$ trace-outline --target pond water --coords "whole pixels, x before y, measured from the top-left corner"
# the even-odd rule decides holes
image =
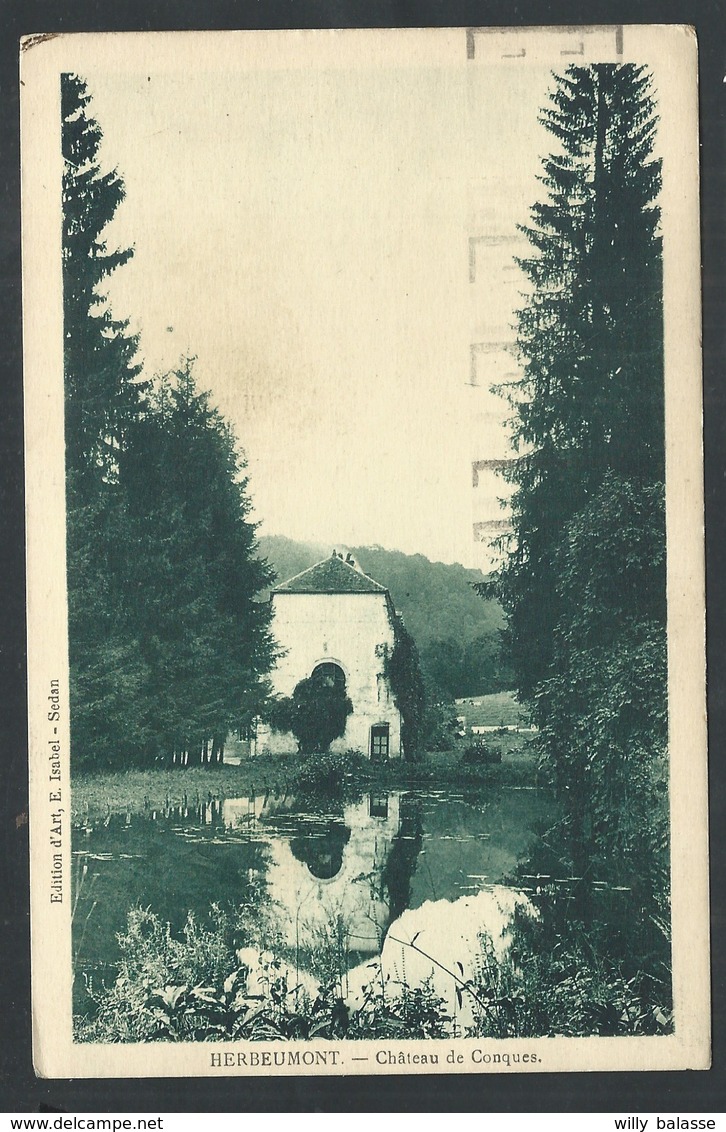
[[[343,957],[342,990],[349,999],[359,994],[372,960],[379,959],[391,976],[414,984],[432,974],[438,991],[450,999],[455,985],[442,969],[461,964],[470,975],[478,953],[478,933],[487,932],[497,949],[506,946],[508,926],[516,903],[528,900],[521,886],[510,883],[513,871],[529,850],[537,828],[553,819],[552,803],[538,790],[519,788],[495,788],[485,795],[453,791],[371,792],[352,801],[317,804],[271,794],[224,799],[136,814],[114,814],[74,829],[74,943],[77,1009],[85,1010],[84,975],[112,982],[119,956],[117,934],[125,929],[128,911],[135,906],[149,908],[179,932],[190,909],[204,922],[213,901],[223,906],[249,904],[261,912],[277,944],[294,965],[297,980],[314,985],[321,949],[330,948],[332,938]],[[415,938],[419,951],[406,946]]]

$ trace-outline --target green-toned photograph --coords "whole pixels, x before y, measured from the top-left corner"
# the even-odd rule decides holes
[[[306,1042],[336,1068],[338,1047],[365,1072],[410,1062],[441,1071],[453,1040],[468,1051],[466,1069],[547,1067],[535,1038],[675,1038],[680,1026],[673,971],[669,624],[673,563],[667,515],[667,409],[668,179],[663,52],[649,59],[635,30],[616,28],[443,32],[462,57],[413,51],[347,66],[306,38],[263,65],[181,68],[147,51],[119,66],[61,64],[57,77],[61,177],[63,377],[68,685],[55,707],[69,714],[69,876],[55,884],[71,920],[73,1046],[227,1043],[225,1051],[273,1042],[276,1060]]]

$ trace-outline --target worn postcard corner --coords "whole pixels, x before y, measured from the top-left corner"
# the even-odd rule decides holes
[[[34,1059],[45,1077],[541,1072],[707,1068],[710,1062],[696,42],[691,28],[627,26],[30,36],[21,56]]]

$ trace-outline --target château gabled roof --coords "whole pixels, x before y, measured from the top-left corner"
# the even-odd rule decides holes
[[[371,593],[388,593],[385,587],[357,569],[355,565],[347,562],[341,557],[334,555],[305,570],[273,589],[272,593],[322,594]]]

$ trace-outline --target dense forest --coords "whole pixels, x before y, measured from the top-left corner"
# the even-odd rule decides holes
[[[347,547],[362,569],[390,590],[392,599],[417,647],[423,671],[434,694],[439,698],[447,699],[486,694],[512,687],[512,674],[501,653],[501,630],[505,621],[497,599],[480,597],[475,588],[486,580],[479,570],[431,561],[423,555],[410,555],[376,546]],[[282,536],[262,536],[259,540],[259,552],[275,571],[279,581],[286,580],[329,555],[332,548],[322,544],[297,542]]]

